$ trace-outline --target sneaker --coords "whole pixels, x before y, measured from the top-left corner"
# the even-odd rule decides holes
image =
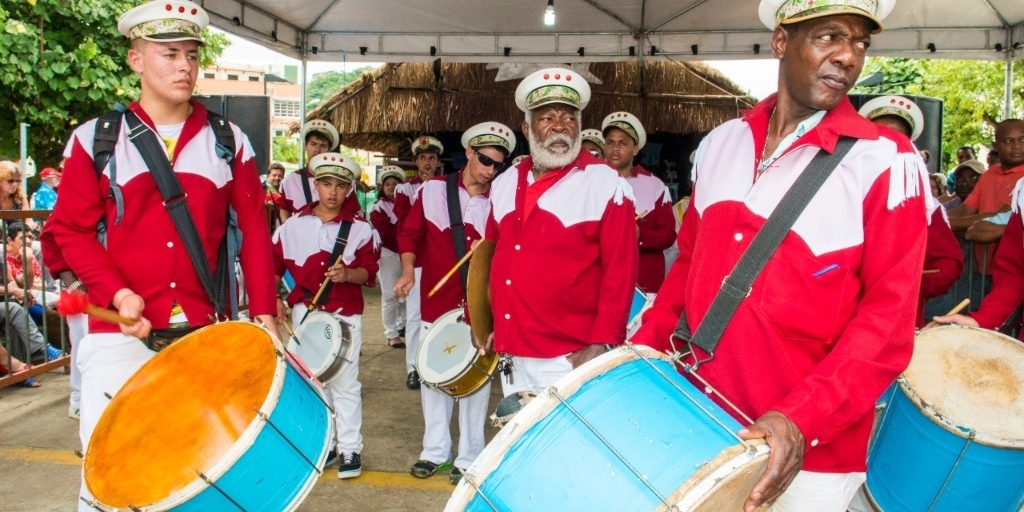
[[[45,350],[46,350],[47,360],[50,361],[60,358],[63,354],[61,350],[47,343]]]
[[[403,328],[399,329],[399,337],[404,338],[406,338],[406,330],[403,326]]]
[[[451,469],[454,465],[450,462],[446,462],[441,464],[437,464],[426,460],[418,460],[412,467],[410,471],[411,475],[417,478],[425,479],[433,475],[439,471],[445,471]]]
[[[450,483],[457,486],[462,479],[463,473],[461,469],[457,467],[453,467],[449,477]]]
[[[335,449],[331,449],[328,454],[326,460],[324,468],[330,467],[338,463],[339,459],[338,454]]]
[[[71,419],[80,420],[80,406],[79,406],[73,404],[69,406],[68,415]]]
[[[339,464],[338,475],[338,479],[347,479],[357,477],[361,475],[361,461],[360,454],[352,452],[354,453],[343,453]]]

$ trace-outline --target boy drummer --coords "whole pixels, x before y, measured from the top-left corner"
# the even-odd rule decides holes
[[[379,237],[362,215],[352,184],[361,178],[361,167],[352,159],[337,153],[325,153],[313,157],[310,162],[319,199],[299,210],[296,215],[280,227],[273,239],[275,273],[280,278],[287,269],[294,278],[296,286],[285,299],[293,307],[292,325],[298,326],[306,316],[309,309],[328,312],[350,327],[351,360],[345,363],[337,377],[325,386],[336,413],[336,454],[340,462],[338,473],[339,479],[354,478],[361,474],[362,435],[361,383],[357,380],[361,339],[361,317],[364,307],[361,286],[374,287],[373,276],[377,273],[380,250]],[[326,277],[331,281],[314,305],[313,301]],[[278,319],[284,321],[285,303],[278,300]]]

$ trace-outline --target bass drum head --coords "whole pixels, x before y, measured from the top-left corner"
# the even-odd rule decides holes
[[[902,382],[909,395],[937,423],[962,437],[966,436],[965,428],[977,431],[976,441],[993,446],[1024,448],[1024,395],[1024,346],[1016,340],[996,332],[976,328],[956,326],[943,326],[923,331],[916,337],[913,357]]]
[[[342,356],[347,356],[348,340],[347,331],[333,315],[320,311],[312,311],[306,318],[294,331],[298,342],[293,338],[289,339],[287,349],[301,359],[319,380],[326,383],[337,374],[343,361]]]
[[[428,384],[437,385],[447,384],[456,379],[465,371],[477,354],[477,350],[472,344],[470,327],[464,322],[462,309],[455,309],[441,316],[429,329],[418,350],[416,364],[420,378]]]

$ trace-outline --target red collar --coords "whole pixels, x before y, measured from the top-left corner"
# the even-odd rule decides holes
[[[456,173],[460,176],[456,181],[459,188],[468,191],[465,186],[463,182],[463,173],[465,170],[465,166]],[[431,179],[431,181],[446,181],[448,175],[440,175],[442,176],[437,176]],[[480,194],[484,197],[489,197],[490,187],[488,187],[487,190]]]
[[[581,150],[575,160],[569,164],[561,168],[553,169],[549,172],[567,171],[576,168],[583,169],[587,166],[597,164],[607,164],[603,159],[599,159],[588,152]],[[532,156],[529,156],[514,167],[523,172],[531,172],[533,165]]]
[[[209,123],[207,110],[205,106],[197,100],[191,98],[189,102],[192,107],[192,112],[187,118],[175,147],[174,155],[171,155],[171,162],[175,161],[180,152],[194,136],[200,132]],[[134,113],[159,136],[156,126],[152,120],[137,101],[131,103],[128,107]]]
[[[878,126],[857,113],[850,102],[848,97],[844,97],[836,107],[828,111],[817,126],[794,142],[793,147],[806,144],[820,147],[832,154],[840,136],[845,136],[860,139],[877,140],[880,136]],[[743,119],[750,127],[755,143],[755,154],[760,154],[763,149],[772,112],[776,106],[777,96],[773,94],[760,102],[744,115]]]
[[[638,164],[633,167],[631,174],[631,177],[637,177],[638,175],[642,175],[653,176],[653,174],[640,165]]]
[[[333,218],[329,222],[339,223],[344,221],[353,222],[357,220],[362,220],[362,215],[361,208],[358,202],[355,192],[353,191],[346,197],[341,206],[339,213]],[[312,211],[315,206],[319,204],[319,201],[315,201],[302,207],[297,214],[297,216],[306,216],[313,215]]]

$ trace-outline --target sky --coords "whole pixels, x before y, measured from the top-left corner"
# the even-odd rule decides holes
[[[778,64],[774,59],[759,60],[709,61],[708,64],[717,69],[740,87],[747,90],[758,99],[762,99],[776,90]],[[232,43],[224,52],[218,62],[224,64],[275,65],[299,64],[298,60],[283,55],[252,42],[229,33],[224,33]],[[346,71],[366,66],[379,66],[380,64],[360,62],[347,63],[339,62],[310,62],[307,76],[310,80],[314,74],[329,71]]]

